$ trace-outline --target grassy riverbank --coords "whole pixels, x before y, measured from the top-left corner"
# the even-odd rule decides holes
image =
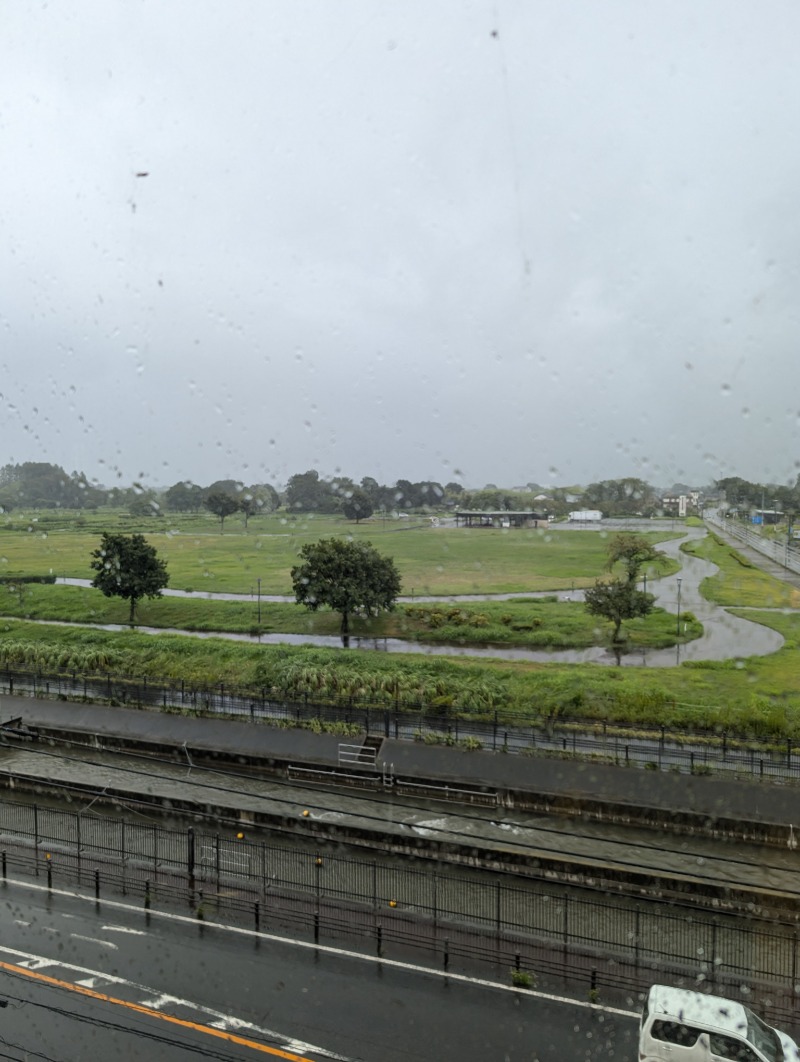
[[[718,574],[704,580],[701,585],[701,593],[709,600],[721,606],[743,606],[773,608],[800,608],[800,590],[769,575],[752,562],[743,554],[713,533],[709,533],[704,539],[691,541],[680,547],[686,552],[698,557],[712,561],[719,569]]]
[[[308,696],[344,704],[354,700],[379,706],[448,711],[464,716],[493,718],[495,710],[501,723],[520,724],[560,719],[581,722],[624,722],[633,725],[693,726],[697,729],[783,738],[800,739],[800,687],[797,682],[797,646],[800,641],[800,615],[761,614],[766,622],[787,637],[787,646],[772,656],[662,669],[543,664],[386,654],[368,652],[264,646],[175,635],[150,636],[136,632],[113,633],[9,621],[3,624],[0,661],[50,670],[54,667],[183,680],[188,683],[266,686],[287,697]]]
[[[558,649],[585,648],[609,641],[611,627],[590,616],[580,602],[553,599],[516,599],[509,601],[399,605],[394,612],[369,619],[354,617],[350,623],[353,636],[398,638],[428,644],[453,644],[463,646],[499,646]],[[259,610],[256,601],[225,601],[166,597],[141,602],[137,609],[138,626],[191,631],[251,634],[277,632],[286,634],[338,636],[339,614],[324,610],[312,613],[295,604],[262,602]],[[0,585],[0,615],[20,619],[102,625],[127,625],[128,605],[122,599],[104,597],[99,591],[90,588],[26,584],[16,589]],[[649,617],[626,624],[625,633],[631,646],[642,648],[660,648],[675,644],[675,617],[659,608]],[[698,637],[703,629],[688,612],[684,615],[683,642]]]

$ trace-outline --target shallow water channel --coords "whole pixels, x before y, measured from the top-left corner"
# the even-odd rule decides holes
[[[684,540],[705,537],[706,531],[701,528],[691,528],[684,539],[666,541],[659,546],[665,554],[677,558],[682,566],[680,574],[649,582],[649,591],[655,594],[657,606],[675,613],[678,624],[678,579],[680,583],[680,607],[682,611],[691,611],[704,626],[704,635],[693,641],[664,649],[643,649],[619,653],[607,647],[595,646],[582,649],[531,649],[500,646],[488,647],[432,645],[392,638],[362,638],[351,636],[350,647],[384,652],[560,663],[593,663],[624,666],[671,667],[688,660],[723,660],[739,657],[768,655],[779,650],[785,641],[779,633],[756,622],[734,616],[703,598],[700,592],[701,580],[715,574],[719,568],[710,562],[682,553],[679,547]],[[180,629],[139,626],[136,630],[152,634],[175,633],[202,638],[220,638],[264,644],[312,645],[333,648],[342,648],[339,636],[281,633],[277,632],[255,636],[225,632],[193,632]],[[460,595],[443,597],[400,597],[399,602],[474,601],[556,596],[565,601],[582,600],[582,591],[559,592],[547,591],[538,593]],[[168,596],[213,600],[256,601],[255,595],[168,590],[163,593]],[[261,595],[261,602],[293,602],[292,596]],[[90,580],[57,579],[59,585],[91,586]],[[111,631],[128,630],[127,625],[108,625],[100,628]]]

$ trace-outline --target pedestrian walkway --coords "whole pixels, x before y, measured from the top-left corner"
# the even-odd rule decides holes
[[[800,590],[800,575],[792,571],[744,543],[734,536],[728,533],[718,523],[712,523],[709,528],[719,538],[734,548],[755,566],[772,576]]]

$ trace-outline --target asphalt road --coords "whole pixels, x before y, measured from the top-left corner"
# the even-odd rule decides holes
[[[636,1058],[636,1001],[621,1000],[619,1006],[591,1006],[585,1001],[482,984],[478,979],[420,971],[410,964],[353,956],[341,949],[316,947],[204,924],[177,915],[151,914],[119,904],[102,903],[65,893],[49,895],[25,883],[9,882],[0,893],[4,929],[0,958],[0,1019],[0,1057],[83,1062],[87,1059],[111,1057],[152,1060],[273,1058],[373,1062],[400,1062],[457,1059],[461,1062],[548,1062],[609,1060],[631,1062]]]

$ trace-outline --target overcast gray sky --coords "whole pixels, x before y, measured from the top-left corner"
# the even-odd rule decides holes
[[[311,466],[326,474],[503,484],[566,484],[635,474],[662,485],[737,474],[756,481],[793,482],[800,468],[799,256],[800,139],[797,135],[799,8],[796,0],[733,3],[729,0],[436,0],[77,0],[49,4],[4,3],[0,44],[0,319],[4,445],[0,462],[46,459],[106,483],[208,481],[225,476],[278,483]]]

